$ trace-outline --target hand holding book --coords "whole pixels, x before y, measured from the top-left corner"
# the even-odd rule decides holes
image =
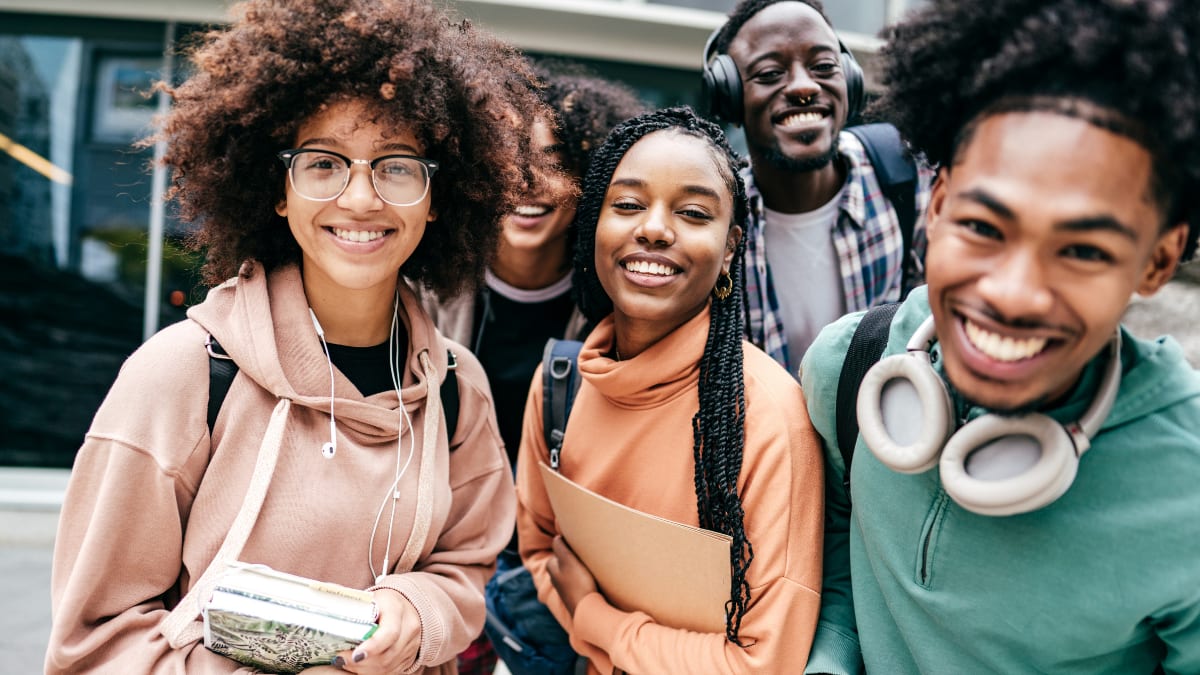
[[[551,546],[555,556],[547,563],[547,571],[558,595],[569,613],[574,616],[576,606],[586,595],[599,590],[594,577],[585,565],[571,549],[561,535],[556,535]]]
[[[354,663],[379,672],[396,672],[409,668],[417,658],[421,639],[421,620],[415,608],[401,593],[385,588],[370,592],[283,573],[262,565],[238,564],[218,581],[204,609],[205,647],[253,667],[284,673],[335,671],[329,664]]]
[[[308,666],[330,664],[339,652],[356,647],[378,630],[378,610],[372,593],[280,572],[263,565],[236,564],[217,581],[211,596],[203,608],[205,647],[250,666],[276,672],[297,672]]]
[[[379,614],[378,621],[379,629],[367,640],[353,649],[351,653],[344,652],[340,654],[345,660],[364,667],[370,666],[371,672],[392,673],[408,670],[417,659],[422,637],[422,628],[419,615],[410,601],[398,592],[384,588],[373,592]]]
[[[700,632],[724,633],[725,607],[730,585],[730,537],[696,527],[674,522],[627,507],[579,486],[541,462],[539,469],[554,511],[556,525],[569,549],[564,549],[578,560],[608,602],[620,610],[645,612],[661,625]],[[583,598],[574,584],[567,591],[576,603]],[[566,605],[568,600],[560,589],[560,596]],[[556,557],[564,558],[555,545]]]

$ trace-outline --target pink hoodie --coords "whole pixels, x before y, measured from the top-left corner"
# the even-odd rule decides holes
[[[238,559],[357,588],[376,586],[366,554],[374,532],[375,569],[388,545],[389,508],[375,529],[376,516],[394,478],[399,432],[405,457],[412,439],[415,453],[401,483],[391,538],[390,572],[379,584],[402,593],[417,608],[423,629],[420,652],[408,672],[453,672],[453,657],[479,633],[484,619],[482,589],[512,531],[514,503],[510,469],[497,431],[489,389],[479,363],[464,349],[441,338],[408,288],[401,288],[402,312],[410,340],[401,395],[412,422],[402,428],[394,390],[365,397],[338,371],[335,378],[338,452],[330,461],[319,452],[329,435],[329,370],[309,315],[298,268],[286,267],[267,276],[257,265],[248,279],[237,278],[217,288],[182,321],[156,334],[129,358],[97,414],[76,460],[59,525],[52,577],[53,626],[46,662],[46,673],[235,672],[248,670],[194,642],[173,650],[160,631],[160,622],[211,562],[243,501],[270,415],[286,400],[291,402],[277,465],[259,517]],[[444,377],[448,346],[456,353],[460,406],[458,426],[448,453],[444,421],[437,424],[436,462],[420,466],[428,386],[418,356],[426,351],[438,376]],[[206,420],[209,363],[204,344],[206,333],[212,333],[241,368],[222,406],[210,446]],[[407,557],[415,561],[411,569],[393,569],[417,529]]]

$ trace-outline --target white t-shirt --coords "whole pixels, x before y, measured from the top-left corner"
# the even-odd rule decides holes
[[[795,214],[781,213],[764,208],[764,242],[767,261],[779,304],[780,313],[787,339],[789,359],[796,364],[823,327],[845,314],[846,306],[839,263],[834,246],[832,234],[845,188],[843,187],[829,202],[810,212]]]
[[[542,302],[556,298],[570,290],[572,285],[572,275],[569,271],[563,278],[549,286],[538,289],[527,290],[518,288],[507,283],[494,274],[488,267],[485,271],[485,283],[493,291],[515,302],[530,304]]]

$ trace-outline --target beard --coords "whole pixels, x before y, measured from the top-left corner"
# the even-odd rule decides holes
[[[764,161],[773,168],[782,172],[797,173],[804,173],[822,169],[828,165],[837,157],[839,148],[837,135],[835,135],[830,147],[826,152],[816,156],[799,158],[785,155],[776,141],[760,149]],[[799,139],[806,144],[815,140],[815,134],[808,135],[806,134]]]

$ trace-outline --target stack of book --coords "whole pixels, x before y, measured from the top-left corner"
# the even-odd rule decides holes
[[[352,648],[372,635],[377,627],[378,613],[370,592],[283,573],[262,565],[247,565],[238,563],[216,583],[212,596],[203,608],[205,647],[252,667],[272,672],[293,673],[315,665],[329,664],[338,652]]]

